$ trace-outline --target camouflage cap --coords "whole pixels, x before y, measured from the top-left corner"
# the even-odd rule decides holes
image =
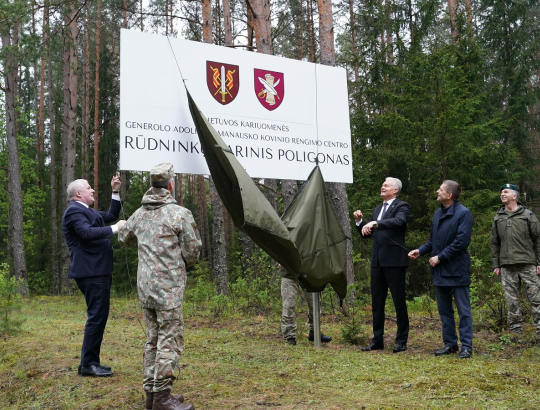
[[[150,172],[150,180],[153,182],[161,182],[170,180],[174,175],[174,171],[173,164],[169,163],[161,163],[152,168]]]
[[[500,187],[500,191],[505,190],[503,189],[508,189],[513,190],[517,192],[519,192],[520,191],[518,186],[517,185],[506,183],[508,184],[505,184]]]

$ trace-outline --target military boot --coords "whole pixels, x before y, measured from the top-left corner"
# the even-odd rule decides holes
[[[324,335],[321,331],[321,342],[324,343],[328,343],[332,341],[332,339],[330,336]],[[311,329],[308,335],[308,341],[314,341],[314,331],[312,330]]]
[[[194,406],[191,404],[185,404],[178,400],[175,396],[170,394],[170,390],[166,390],[162,391],[153,393],[153,403],[152,410],[194,410]]]
[[[152,410],[153,408],[154,393],[146,392],[146,410]],[[173,397],[182,403],[184,402],[184,396],[181,394],[174,394]]]

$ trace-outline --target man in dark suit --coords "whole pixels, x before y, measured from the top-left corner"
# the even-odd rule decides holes
[[[364,221],[361,210],[354,211],[354,216],[358,230],[364,238],[373,237],[374,241],[371,262],[371,282],[373,325],[374,336],[371,343],[361,351],[384,350],[384,337],[385,307],[388,289],[390,290],[396,311],[397,321],[397,332],[393,352],[397,353],[407,350],[409,324],[405,293],[405,272],[407,265],[407,251],[405,247],[405,236],[407,223],[410,211],[410,206],[407,202],[401,201],[397,198],[401,190],[402,185],[399,179],[388,177],[382,185],[380,195],[384,202],[374,209],[369,222]]]
[[[441,319],[444,347],[433,352],[437,356],[449,355],[458,351],[458,339],[455,326],[453,299],[457,307],[459,318],[459,337],[462,346],[458,358],[463,359],[471,358],[473,351],[473,323],[470,299],[471,267],[468,249],[471,239],[473,220],[471,212],[458,201],[461,191],[460,183],[450,180],[444,180],[437,192],[437,200],[440,204],[440,208],[435,211],[429,239],[427,243],[412,251],[408,254],[411,259],[415,259],[426,254],[431,254],[429,262],[436,292],[437,305]]]
[[[85,297],[87,308],[87,317],[81,354],[81,361],[79,367],[79,374],[86,376],[108,377],[112,375],[111,368],[100,364],[100,349],[109,312],[110,294],[112,280],[113,258],[113,251],[110,239],[126,222],[122,220],[110,227],[104,224],[118,219],[121,207],[119,192],[121,182],[117,175],[112,178],[111,184],[113,191],[110,207],[107,212],[94,210],[91,206],[94,202],[94,191],[86,180],[80,179],[71,182],[66,190],[70,203],[63,215],[62,222],[62,230],[64,238],[71,252],[71,262],[68,277],[74,279]]]

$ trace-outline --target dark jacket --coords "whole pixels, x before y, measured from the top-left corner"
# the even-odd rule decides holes
[[[442,205],[435,213],[432,224],[430,238],[428,242],[419,248],[420,254],[424,255],[429,253],[433,256],[438,256],[440,263],[431,269],[433,276],[433,284],[436,286],[469,286],[471,282],[470,265],[470,256],[468,252],[468,247],[470,243],[473,223],[472,213],[458,201],[455,201],[444,213]]]
[[[408,264],[407,251],[405,247],[405,236],[408,218],[410,213],[410,205],[406,202],[400,200],[396,198],[389,207],[386,212],[384,219],[378,220],[378,227],[372,230],[372,234],[363,238],[373,237],[374,242],[372,251],[371,268],[382,267],[406,267]],[[372,221],[376,221],[377,217],[381,211],[383,206],[382,204],[375,208],[369,221],[362,220],[361,224],[357,226],[357,230],[361,233],[362,227]]]
[[[499,268],[506,265],[523,264],[538,265],[540,254],[540,224],[533,212],[525,208],[522,204],[518,203],[518,209],[514,212],[509,214],[505,210],[504,205],[498,210],[493,222],[491,232],[491,246],[492,262],[493,268]]]
[[[121,207],[121,202],[113,199],[107,212],[93,210],[76,201],[71,202],[64,213],[62,220],[62,232],[71,254],[71,262],[68,277],[74,279],[94,276],[111,275],[113,268],[113,251],[110,239],[113,235],[112,228],[104,224],[118,220]]]

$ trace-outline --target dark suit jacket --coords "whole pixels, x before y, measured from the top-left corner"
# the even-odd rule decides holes
[[[112,200],[108,212],[93,210],[76,201],[71,202],[64,213],[62,220],[62,233],[71,253],[71,262],[68,277],[74,279],[94,276],[111,275],[113,267],[113,251],[110,239],[113,235],[112,228],[104,223],[118,220],[121,207],[120,201]]]
[[[471,276],[470,257],[468,249],[471,239],[473,223],[473,218],[471,212],[457,200],[443,214],[443,208],[442,206],[435,212],[431,229],[431,234],[428,242],[419,248],[420,253],[422,256],[430,252],[432,256],[438,256],[440,263],[431,269],[433,276],[433,284],[436,286],[470,286],[471,282]]]
[[[405,267],[408,265],[407,250],[405,249],[405,236],[407,223],[410,212],[410,206],[407,202],[401,201],[396,198],[387,210],[384,219],[378,220],[378,227],[372,230],[372,234],[367,237],[373,237],[374,241],[371,262],[371,267]],[[361,223],[357,228],[360,234],[363,226],[372,221],[376,221],[383,206],[382,204],[375,208],[369,221],[363,219]]]

